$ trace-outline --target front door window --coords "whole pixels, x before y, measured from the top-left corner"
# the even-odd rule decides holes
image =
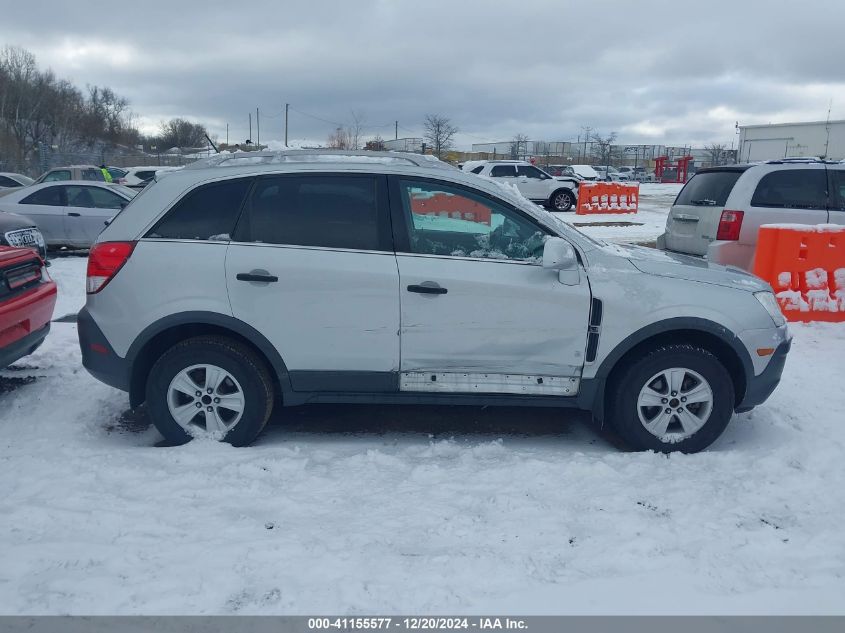
[[[410,251],[414,253],[433,255],[536,262],[541,260],[546,233],[537,225],[517,212],[484,196],[456,187],[429,182],[402,180],[400,184],[401,197],[409,230]]]

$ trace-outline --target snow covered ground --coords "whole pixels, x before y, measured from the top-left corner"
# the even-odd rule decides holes
[[[409,613],[845,613],[845,392],[842,388],[845,324],[794,325],[795,342],[781,386],[765,406],[736,418],[709,452],[691,456],[620,452],[609,438],[599,436],[578,412],[526,409],[319,407],[285,410],[252,447],[240,449],[203,441],[176,448],[155,447],[161,438],[142,415],[129,414],[127,395],[98,383],[81,368],[74,323],[58,321],[43,348],[0,375],[0,614]],[[55,259],[51,271],[61,286],[56,317],[75,312],[84,303],[84,258]],[[663,228],[656,217],[643,225],[587,229],[625,241],[653,239]],[[658,190],[638,217],[664,215],[672,194]]]

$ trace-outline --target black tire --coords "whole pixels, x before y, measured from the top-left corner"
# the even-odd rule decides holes
[[[550,197],[548,204],[549,207],[558,212],[566,212],[571,210],[577,201],[573,191],[566,189],[558,189]]]
[[[625,363],[608,383],[607,400],[607,420],[619,436],[634,450],[650,450],[667,453],[672,452],[694,453],[705,449],[721,435],[732,417],[735,404],[735,391],[733,381],[728,371],[710,351],[699,346],[684,344],[668,344],[656,348]],[[699,374],[709,385],[712,395],[712,408],[703,425],[694,433],[674,441],[665,441],[649,431],[641,420],[638,399],[641,391],[652,377],[669,368],[683,368]],[[680,418],[673,417],[669,428],[674,427],[682,437]],[[662,405],[653,409],[643,408],[643,416],[656,409],[660,412]],[[695,381],[691,374],[685,380]],[[683,404],[675,402],[676,406],[683,408]],[[670,399],[668,406],[673,405],[674,399]]]
[[[153,365],[146,384],[146,400],[152,422],[169,443],[178,445],[189,441],[194,437],[176,422],[168,406],[168,392],[171,382],[181,371],[194,365],[204,364],[213,365],[226,371],[235,379],[242,390],[245,403],[239,420],[220,439],[235,446],[245,446],[252,442],[263,429],[269,419],[274,401],[274,388],[269,372],[264,363],[250,348],[239,342],[220,336],[200,336],[180,342],[164,353]]]

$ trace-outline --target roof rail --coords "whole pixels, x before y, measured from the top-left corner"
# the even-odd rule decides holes
[[[382,163],[392,164],[406,163],[419,167],[428,167],[444,169],[455,169],[452,165],[443,162],[433,156],[401,152],[357,150],[309,149],[298,149],[294,150],[286,150],[220,153],[187,165],[186,169],[199,169],[213,167],[231,167],[243,165],[263,165],[289,163],[337,162]]]
[[[775,159],[766,161],[766,164],[803,163],[828,163],[832,162],[818,157],[786,157],[781,159]]]

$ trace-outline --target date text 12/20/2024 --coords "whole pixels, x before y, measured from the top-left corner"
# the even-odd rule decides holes
[[[339,617],[333,618],[325,617],[319,618],[308,618],[308,630],[373,630],[377,629],[388,630],[443,630],[447,629],[464,630],[522,630],[528,628],[525,620],[517,618],[483,617],[474,618],[456,617],[409,617],[401,618],[379,617]]]

